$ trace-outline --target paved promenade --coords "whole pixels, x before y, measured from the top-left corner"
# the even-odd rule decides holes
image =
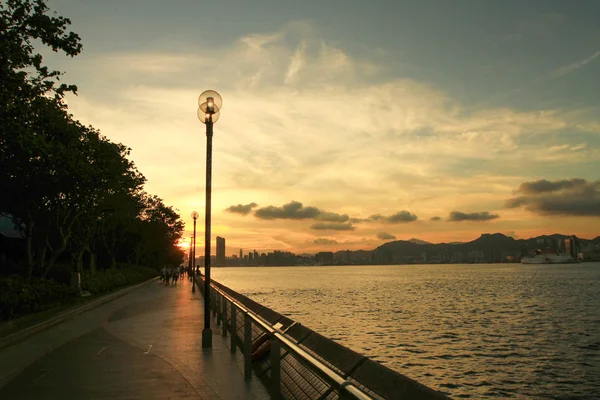
[[[203,325],[203,300],[199,292],[192,296],[190,282],[186,278],[175,286],[166,286],[156,280],[124,296],[75,317],[12,346],[0,350],[0,400],[25,399],[112,399],[141,399],[145,400],[164,399],[182,400],[195,399],[268,399],[267,391],[256,378],[246,382],[243,377],[243,359],[240,350],[233,356],[228,346],[228,338],[222,338],[213,318],[213,349],[201,349],[201,333]]]

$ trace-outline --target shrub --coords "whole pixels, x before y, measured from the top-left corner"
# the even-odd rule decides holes
[[[33,279],[29,284],[25,283],[24,277],[17,275],[0,276],[0,321],[10,320],[28,314],[43,311],[56,306],[69,304],[79,297],[79,292],[68,285],[51,279]],[[99,295],[114,291],[125,286],[139,283],[157,276],[159,272],[150,268],[134,266],[112,270],[97,271],[92,277],[88,271],[84,271],[81,276],[82,290],[87,290],[93,295]],[[66,280],[66,273],[62,273],[63,277]]]
[[[89,291],[92,295],[96,295],[106,293],[128,285],[139,283],[157,276],[158,272],[151,268],[137,266],[131,267],[118,266],[122,268],[95,271],[97,272],[92,276],[89,271],[84,271],[81,278],[82,284],[82,290]]]
[[[59,283],[53,280],[45,280],[41,279],[33,280],[27,285],[23,277],[16,275],[0,276],[0,321],[8,320],[31,313],[45,310],[58,305],[66,304],[74,299],[79,294],[76,290],[64,284]]]

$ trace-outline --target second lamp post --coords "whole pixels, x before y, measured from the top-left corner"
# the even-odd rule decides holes
[[[212,332],[210,326],[210,284],[211,278],[210,273],[211,255],[210,257],[211,245],[211,216],[212,150],[213,125],[219,118],[222,105],[222,98],[215,90],[208,90],[201,93],[198,99],[198,110],[197,112],[199,120],[206,125],[207,148],[206,163],[206,200],[205,205],[206,209],[205,216],[205,256],[204,260],[205,264],[204,301],[204,328],[202,332],[202,348],[208,348],[212,347]]]
[[[197,277],[196,268],[196,221],[198,217],[198,213],[194,210],[191,215],[193,219],[193,234],[191,244],[192,263],[190,265],[190,269],[189,273],[191,274],[193,283],[192,292],[195,293],[196,289],[196,275]]]

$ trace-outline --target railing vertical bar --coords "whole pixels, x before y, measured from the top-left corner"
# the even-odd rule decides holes
[[[252,342],[252,319],[248,313],[244,313],[244,349],[243,347],[244,355],[244,375],[245,379],[251,379],[252,375],[252,356],[251,352]]]
[[[212,294],[213,292],[213,301],[211,302],[213,306],[212,305],[213,317],[217,318],[216,317],[217,311],[217,303],[218,299],[217,292],[215,291],[211,291]]]
[[[226,300],[223,296],[221,299],[222,304],[221,311],[222,317],[221,315],[222,321],[222,336],[225,337],[227,336],[227,302]]]
[[[217,295],[218,299],[218,302],[216,306],[217,320],[217,326],[221,325],[223,317],[222,312],[222,303],[224,299],[222,295],[220,294]]]
[[[231,349],[230,349],[232,354],[236,354],[237,342],[237,313],[236,311],[237,309],[234,303],[232,301],[231,305],[231,309],[230,338],[231,340],[230,345]]]
[[[278,400],[280,399],[281,388],[280,387],[281,383],[280,354],[280,344],[277,338],[273,335],[271,335],[270,350],[271,376],[271,399]]]

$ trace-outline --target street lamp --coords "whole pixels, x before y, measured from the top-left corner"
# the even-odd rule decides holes
[[[193,255],[192,258],[192,266],[190,270],[190,272],[192,275],[192,280],[193,284],[192,288],[192,292],[195,293],[196,289],[196,283],[195,285],[196,279],[196,274],[195,272],[196,268],[195,259],[196,253],[195,255],[196,245],[196,221],[198,217],[199,214],[195,211],[193,211],[191,215],[193,219],[193,233],[191,245],[192,250],[191,250]]]
[[[192,245],[193,241],[193,236],[190,236],[189,256],[188,259],[188,270],[187,268],[188,274],[188,279],[191,275],[192,265],[192,259],[193,255],[192,251],[193,249]]]
[[[215,90],[208,90],[201,93],[198,99],[198,109],[197,114],[200,121],[206,125],[207,148],[206,165],[206,200],[205,205],[206,209],[205,216],[205,252],[204,315],[204,328],[202,332],[202,348],[208,348],[212,347],[212,332],[210,326],[210,266],[211,236],[211,196],[212,164],[212,148],[213,124],[218,121],[222,104],[222,98]]]

